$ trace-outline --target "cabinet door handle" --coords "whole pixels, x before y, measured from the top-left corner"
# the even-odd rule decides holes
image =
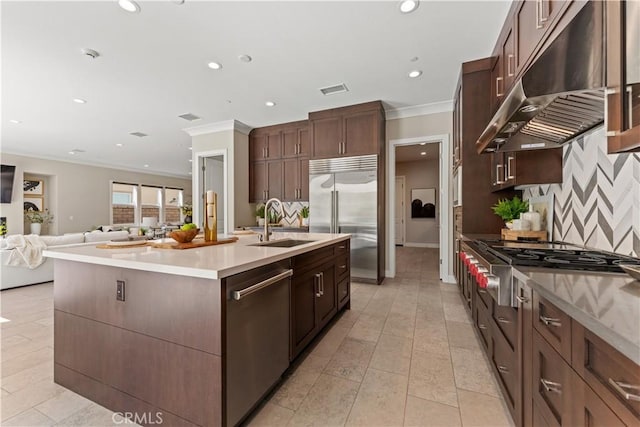
[[[498,365],[497,368],[501,373],[507,374],[509,373],[509,369],[507,367],[500,365]]]
[[[320,296],[323,296],[324,294],[324,275],[322,271],[320,274]]]
[[[629,393],[626,389],[630,389],[634,391],[640,391],[640,386],[636,386],[629,384],[613,380],[612,378],[609,378],[608,381],[613,387],[619,395],[623,397],[625,400],[640,401],[640,395],[636,394]]]
[[[499,323],[507,324],[511,323],[511,321],[503,317],[498,317],[497,320]]]
[[[513,54],[508,54],[507,57],[507,73],[509,77],[511,77],[515,74],[512,65],[514,58],[515,58]]]
[[[540,382],[544,388],[547,392],[552,392],[560,394],[562,393],[562,384],[555,382],[550,381],[543,378],[540,378]]]
[[[319,297],[323,296],[322,295],[320,291],[320,273],[316,273],[314,279],[314,288],[315,296],[319,298]]]
[[[515,159],[514,158],[513,156],[508,156],[507,159],[507,175],[506,179],[508,180],[516,178],[512,175],[511,161]]]
[[[486,290],[479,288],[478,289],[478,293],[481,294],[486,294],[487,292]]]
[[[549,317],[541,315],[538,319],[547,326],[560,327],[562,326],[560,319],[554,318]]]
[[[505,94],[500,92],[500,84],[503,80],[503,77],[496,77],[496,97],[501,97]]]
[[[544,17],[543,4],[543,0],[536,0],[536,29],[540,29],[544,28],[544,24],[548,19],[548,15]]]
[[[523,304],[525,304],[529,302],[529,298],[528,297],[520,296],[516,296],[517,301]]]
[[[479,323],[478,328],[482,330],[486,330],[488,329],[486,325],[482,324],[480,324]]]
[[[500,180],[501,170],[503,169],[503,165],[501,164],[497,164],[496,167],[496,180],[495,184],[498,185],[502,184],[505,182],[502,180]]]
[[[344,265],[340,265],[339,268],[342,269],[346,269],[346,264]]]

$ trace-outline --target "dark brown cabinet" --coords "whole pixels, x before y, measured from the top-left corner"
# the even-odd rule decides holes
[[[250,202],[263,202],[273,197],[286,201],[303,201],[308,200],[308,170],[309,138],[308,121],[302,121],[254,129],[249,136],[250,153],[249,165],[250,185]]]
[[[503,152],[491,153],[491,180],[493,191],[499,191],[519,185],[541,184],[562,183],[562,148],[555,148],[553,149],[537,150],[514,152]]]
[[[311,158],[315,159],[374,154],[379,154],[384,144],[384,111],[380,102],[376,101],[368,103],[310,113],[309,119],[311,134]]]
[[[640,152],[640,67],[637,60],[640,47],[640,5],[637,1],[624,1],[612,0],[606,2],[607,50],[606,60],[607,74],[607,125],[608,149],[609,153],[632,152]]]
[[[551,28],[563,5],[570,2],[559,0],[525,0],[518,3],[515,15],[514,25],[517,32],[517,54],[516,67],[519,72],[528,62],[535,52],[536,48],[543,39],[546,32]]]
[[[294,273],[291,284],[291,360],[296,357],[327,324],[339,309],[348,306],[350,293],[349,270],[348,258],[345,265],[344,248],[348,257],[349,241],[344,241],[329,247],[319,249],[293,258],[293,265]]]

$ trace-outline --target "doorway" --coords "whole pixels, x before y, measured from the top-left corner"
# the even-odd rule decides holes
[[[396,190],[396,147],[424,144],[428,145],[433,144],[438,147],[437,161],[439,166],[438,183],[435,199],[435,214],[439,225],[437,229],[439,252],[439,274],[441,281],[449,283],[455,283],[455,279],[452,273],[452,261],[449,249],[452,244],[452,237],[449,232],[452,226],[449,210],[450,198],[450,174],[451,170],[448,153],[450,148],[449,135],[443,134],[393,140],[389,141],[387,156],[387,168],[388,172],[387,179],[387,210],[388,214],[387,227],[387,267],[385,273],[386,277],[395,277],[396,269],[396,214],[395,210]],[[405,231],[405,241],[404,246],[408,245],[407,239],[413,234],[407,227]],[[405,194],[411,190],[411,186],[407,179],[405,183]],[[409,203],[410,195],[405,200]],[[397,175],[406,175],[401,172]]]
[[[208,152],[201,152],[197,154],[197,174],[197,178],[195,181],[196,188],[194,192],[193,203],[194,222],[202,228],[204,227],[204,211],[205,207],[204,198],[207,190],[213,190],[217,195],[217,207],[216,211],[217,219],[217,230],[219,234],[228,233],[228,201],[226,177],[227,175],[226,150],[217,150]]]

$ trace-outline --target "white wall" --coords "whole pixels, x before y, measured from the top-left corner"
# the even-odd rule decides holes
[[[23,234],[23,200],[22,181],[24,176],[47,176],[48,198],[46,205],[55,216],[55,220],[50,229],[50,233],[61,234],[71,232],[86,231],[98,225],[109,223],[110,213],[110,180],[152,185],[179,187],[184,189],[185,199],[191,199],[191,180],[187,179],[79,164],[7,154],[2,153],[2,164],[16,165],[16,174],[14,182],[12,204],[0,204],[0,216],[7,217],[8,234]]]
[[[386,121],[386,136],[387,144],[392,140],[411,138],[417,138],[425,136],[447,134],[451,135],[452,131],[452,123],[453,119],[451,111],[390,120]],[[441,218],[441,224],[447,221],[450,230],[453,230],[452,209],[450,206],[445,209],[446,214]],[[385,270],[390,272],[390,246],[395,244],[387,239],[386,263]],[[386,236],[391,235],[391,228],[395,225],[390,223],[389,215],[387,213],[386,230]],[[448,268],[449,275],[453,275],[453,261],[450,256]],[[450,148],[448,153],[441,153],[450,162],[451,156]],[[451,232],[449,238],[449,247],[453,247],[453,237]],[[389,200],[389,192],[387,187],[386,199]]]
[[[411,189],[422,188],[436,188],[435,195],[439,194],[439,159],[421,160],[420,161],[402,162],[396,162],[396,176],[405,176],[405,211],[404,215],[405,225],[405,246],[411,246],[412,244],[423,245],[429,245],[429,247],[437,247],[439,244],[439,206],[436,207],[436,218],[411,218]]]

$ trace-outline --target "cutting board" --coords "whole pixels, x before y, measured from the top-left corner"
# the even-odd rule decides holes
[[[215,241],[194,240],[190,242],[186,243],[171,242],[159,243],[150,243],[151,246],[155,248],[170,249],[187,249],[210,246],[231,243],[238,241],[238,237],[231,237],[229,238],[219,239]]]
[[[501,234],[501,238],[504,240],[510,240],[514,241],[521,240],[528,240],[547,241],[547,230],[539,231],[511,230],[507,229],[502,229]]]
[[[144,241],[140,241],[142,242],[133,243],[125,245],[120,245],[100,244],[96,245],[96,248],[105,249],[126,249],[134,247],[138,247],[147,246],[148,242]]]

